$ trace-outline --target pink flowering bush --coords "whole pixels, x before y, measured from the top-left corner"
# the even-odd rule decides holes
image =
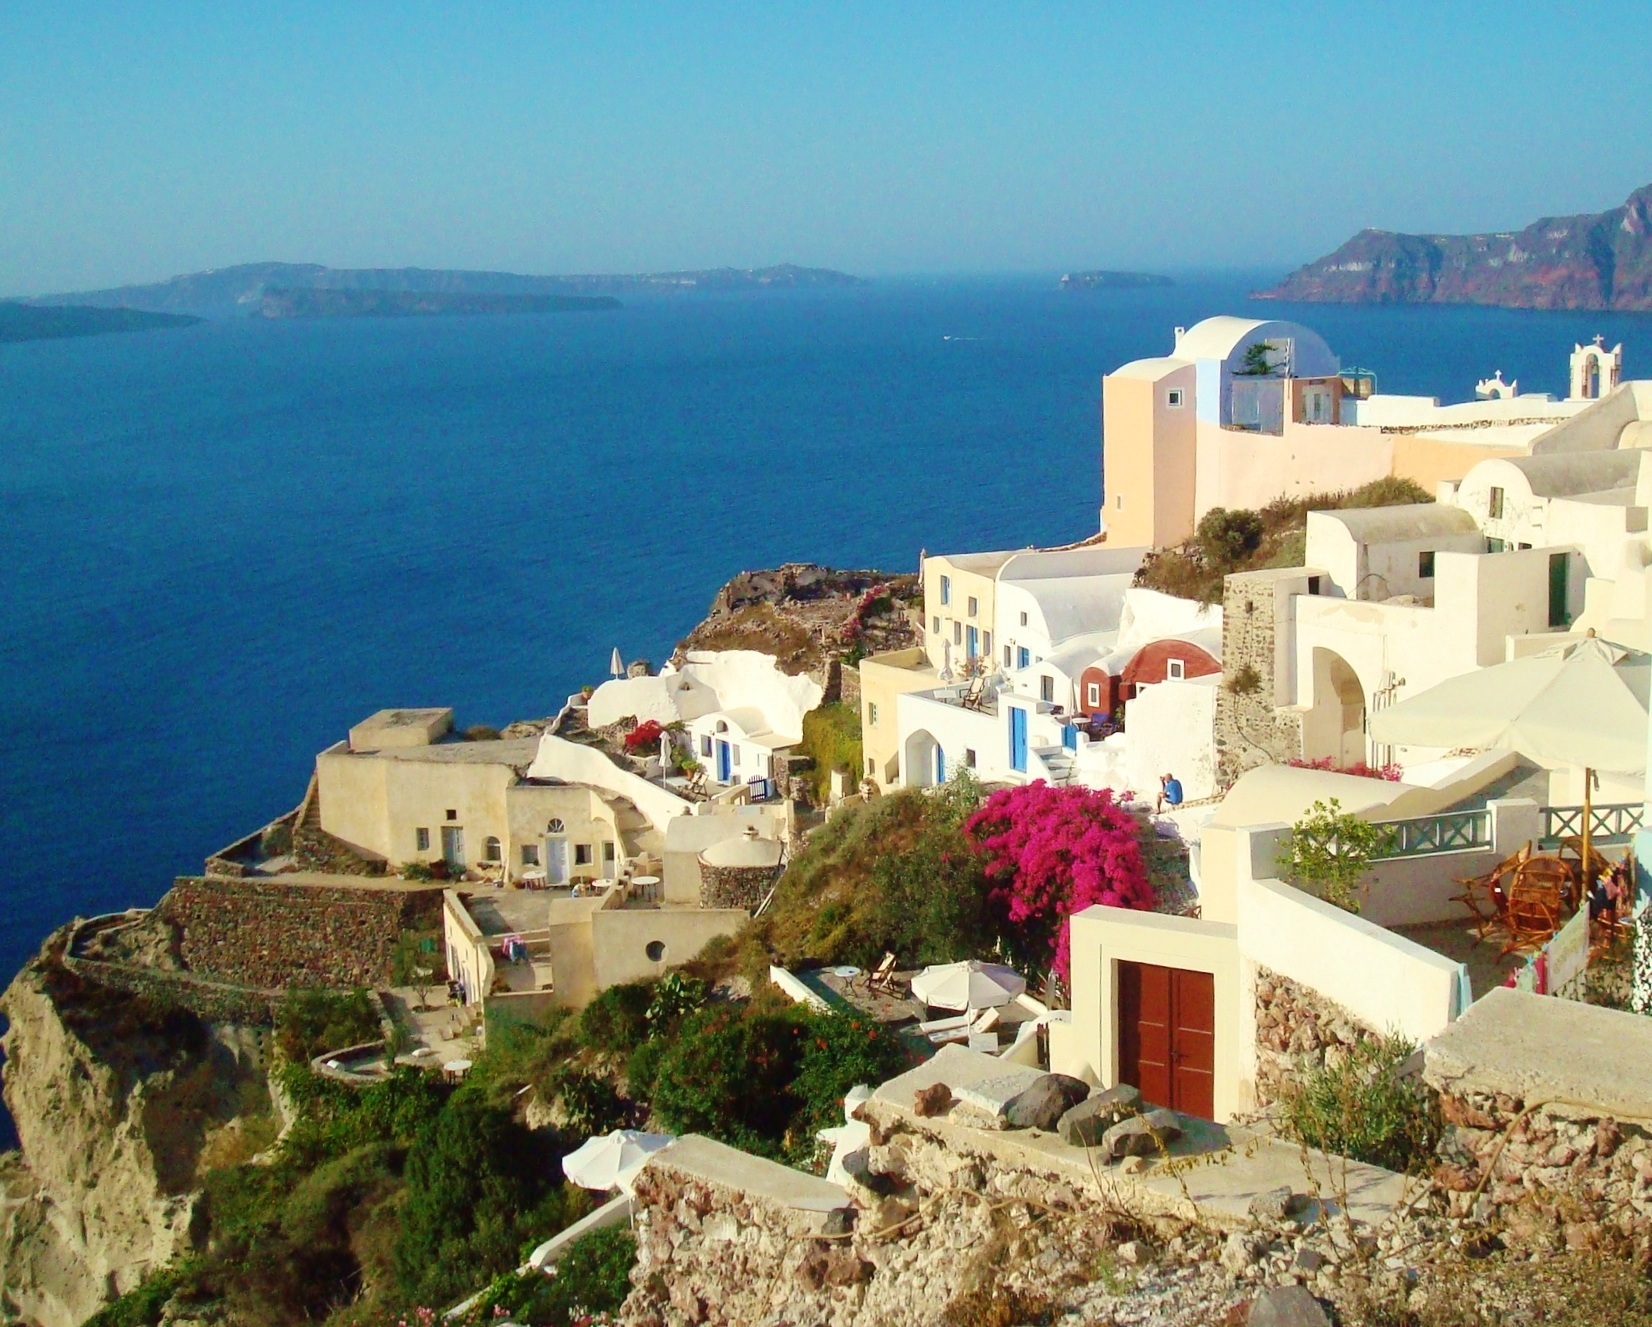
[[[1345,766],[1330,756],[1315,759],[1293,758],[1286,763],[1293,767],[1341,773],[1357,777],[1380,779],[1393,782],[1402,781],[1403,771],[1399,765],[1392,763],[1379,766],[1372,766],[1361,760]]]
[[[1148,911],[1156,901],[1139,839],[1139,819],[1115,803],[1112,791],[1077,787],[1055,787],[1042,782],[995,791],[964,826],[972,850],[984,859],[991,906],[1005,925],[1016,949],[1029,961],[1041,964],[1052,959],[1055,972],[1064,982],[1068,979],[1070,956],[1068,917],[1094,903]]]

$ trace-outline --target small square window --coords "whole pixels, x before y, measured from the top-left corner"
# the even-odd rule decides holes
[[[1488,518],[1493,519],[1500,519],[1504,516],[1505,490],[1501,487],[1494,486],[1489,489],[1488,510]]]
[[[1308,584],[1307,593],[1312,596],[1321,595],[1322,580],[1321,576],[1313,576],[1308,578]],[[1247,602],[1245,612],[1250,613],[1254,611],[1253,603]]]
[[[530,867],[538,866],[540,861],[539,848],[537,844],[523,844],[520,849],[521,865]]]
[[[430,836],[428,828],[415,828],[415,842],[417,851],[428,851],[430,847]]]
[[[867,713],[868,726],[876,726],[878,722],[878,706],[876,702],[868,702]]]
[[[1418,574],[1420,578],[1432,578],[1435,574],[1435,551],[1421,551],[1418,558]]]
[[[575,866],[589,866],[593,860],[592,846],[588,844],[575,844]]]
[[[978,613],[978,600],[975,596],[968,597],[967,606],[968,615],[974,618]]]
[[[445,812],[446,820],[452,822],[457,820],[457,814],[455,809],[447,809]]]
[[[1167,406],[1174,408],[1178,408],[1182,406],[1183,402],[1183,393],[1182,389],[1168,389],[1166,399]]]
[[[1166,675],[1168,680],[1185,680],[1185,664],[1183,660],[1176,658],[1172,658],[1167,661]]]

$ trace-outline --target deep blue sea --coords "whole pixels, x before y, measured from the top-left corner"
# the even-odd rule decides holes
[[[912,570],[920,552],[1066,541],[1093,533],[1100,500],[1100,375],[1130,358],[1169,353],[1173,327],[1220,311],[1299,319],[1319,329],[1345,362],[1376,369],[1381,389],[1463,399],[1496,368],[1528,389],[1564,392],[1570,346],[1598,332],[1625,343],[1627,373],[1652,361],[1652,317],[1451,309],[1248,304],[1257,275],[1122,292],[1060,293],[1054,279],[882,280],[851,291],[635,301],[612,313],[473,318],[211,323],[181,330],[0,346],[0,984],[66,918],[155,902],[175,875],[299,801],[315,753],[380,706],[452,704],[465,724],[553,713],[573,687],[604,678],[611,650],[661,661],[732,573],[794,560]]]

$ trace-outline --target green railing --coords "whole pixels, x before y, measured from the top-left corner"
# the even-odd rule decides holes
[[[1389,841],[1379,860],[1416,857],[1453,852],[1486,850],[1492,847],[1491,811],[1482,809],[1382,822],[1381,828],[1388,832]]]
[[[1619,845],[1628,843],[1636,831],[1642,828],[1644,812],[1643,803],[1597,804],[1591,807],[1591,843],[1601,845]],[[1582,838],[1583,808],[1579,806],[1544,807],[1542,847],[1552,849],[1568,838]]]

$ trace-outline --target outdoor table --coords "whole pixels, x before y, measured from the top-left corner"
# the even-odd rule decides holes
[[[656,890],[661,882],[660,877],[652,875],[640,875],[632,877],[632,883],[637,889],[644,900],[653,901]]]

